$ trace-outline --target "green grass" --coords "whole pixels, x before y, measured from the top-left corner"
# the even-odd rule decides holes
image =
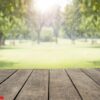
[[[20,47],[16,46],[17,47],[1,47],[0,50],[0,69],[28,69],[33,68],[38,69],[57,68],[100,68],[100,46],[95,45],[93,46],[92,46],[88,44],[84,44],[84,43],[74,45],[70,44],[61,44],[57,45],[55,44],[51,44],[47,43],[49,44],[42,44],[38,45],[34,44],[32,47],[30,46],[25,45]]]

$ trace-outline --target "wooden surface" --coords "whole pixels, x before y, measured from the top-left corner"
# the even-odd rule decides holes
[[[5,99],[3,100],[100,100],[100,69],[70,69],[66,70],[62,69],[63,70],[0,70],[0,96],[4,96]]]

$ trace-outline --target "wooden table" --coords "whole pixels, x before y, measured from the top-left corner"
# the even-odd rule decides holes
[[[68,70],[63,69],[61,70],[0,70],[0,96],[4,96],[5,99],[3,100],[100,100],[100,69],[66,69]]]

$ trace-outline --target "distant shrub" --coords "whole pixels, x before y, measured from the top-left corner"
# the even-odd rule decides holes
[[[52,28],[44,27],[41,32],[41,41],[46,42],[52,41],[53,39],[53,29]]]

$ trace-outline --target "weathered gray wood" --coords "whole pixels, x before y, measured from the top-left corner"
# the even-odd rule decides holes
[[[83,69],[85,70],[81,70],[92,79],[98,84],[100,85],[100,72],[95,70],[96,69],[87,69],[89,70]]]
[[[96,70],[100,72],[100,68],[96,68]]]
[[[48,100],[48,71],[46,70],[34,70],[32,74],[24,87],[16,99],[17,100]]]
[[[14,98],[21,88],[29,75],[30,75],[31,71],[32,70],[20,70],[18,71],[12,76],[2,84],[0,86],[0,95],[3,96],[4,96],[5,100],[13,100]]]
[[[95,83],[95,82],[82,72],[79,70],[67,70],[68,73],[72,79],[74,83],[81,95],[83,99],[84,100],[100,100],[100,86]]]
[[[48,71],[46,70],[34,70],[32,74],[31,73],[33,71],[31,70],[20,70],[15,73],[13,72],[16,70],[0,70],[0,82],[4,81],[6,78],[7,80],[1,84],[0,85],[0,95],[5,97],[5,100],[12,100],[16,97],[17,100],[48,100],[48,96],[49,98],[49,100],[81,100],[82,97],[83,99],[84,100],[100,100],[100,85],[97,85],[100,84],[100,72],[97,68],[96,70],[92,69],[86,70],[87,69],[81,70],[85,72],[84,73],[77,69],[78,70],[67,70],[68,74],[63,70],[51,70],[50,73],[50,79],[49,81]],[[9,75],[14,74],[11,76]],[[25,84],[24,84],[25,82],[27,83]],[[31,76],[29,75],[31,74]],[[29,80],[28,78],[29,76]],[[25,81],[27,80],[27,82]],[[96,84],[97,82],[98,84]],[[49,87],[48,86],[49,83]],[[16,96],[17,94],[17,98]],[[7,78],[8,77],[10,78]],[[48,90],[49,89],[49,92]]]
[[[9,77],[17,70],[0,70],[0,84]]]
[[[65,71],[63,70],[51,70],[50,73],[50,100],[81,100],[80,97],[72,84]]]

